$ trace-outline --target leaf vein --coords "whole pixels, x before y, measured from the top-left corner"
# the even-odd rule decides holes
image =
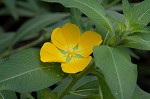
[[[24,72],[20,74],[16,75],[13,76],[6,79],[1,80],[0,83],[4,82],[5,81],[9,81],[7,80],[14,79],[15,78],[26,74],[40,69],[49,68],[51,66],[47,66],[47,67],[38,68]]]
[[[150,8],[146,10],[138,19],[138,22],[150,9]]]
[[[123,90],[121,86],[121,82],[119,78],[120,78],[119,75],[118,70],[116,66],[116,65],[113,54],[109,46],[109,49],[113,62],[117,76],[117,77],[119,84],[121,96],[121,99],[123,99],[123,93],[122,95],[123,91]]]

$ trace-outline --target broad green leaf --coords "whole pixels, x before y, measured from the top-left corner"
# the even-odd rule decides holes
[[[111,23],[107,17],[104,9],[99,1],[100,0],[42,0],[44,1],[51,2],[55,2],[63,4],[65,7],[76,8],[80,9],[85,15],[86,15],[93,21],[97,24],[101,24],[108,29],[109,29],[110,32],[114,31],[113,30]]]
[[[5,5],[6,6],[8,10],[12,15],[15,19],[18,19],[18,16],[16,12],[16,5],[15,4],[16,0],[11,0],[11,3],[10,0],[2,0]]]
[[[144,91],[138,86],[136,86],[132,99],[150,99],[150,94]]]
[[[22,39],[26,36],[31,34],[32,33],[36,33],[38,32],[46,26],[50,24],[52,24],[68,16],[68,14],[60,13],[57,13],[53,14],[46,14],[40,15],[36,17],[33,18],[25,23],[18,29],[16,34],[13,39],[11,46],[11,47],[17,42]]]
[[[15,93],[16,92],[8,91],[0,91],[0,99],[17,99],[17,97]]]
[[[132,10],[132,19],[129,21],[133,22],[146,25],[150,22],[150,17],[149,19],[150,15],[150,0],[144,0],[144,1],[134,6]]]
[[[62,71],[59,65],[58,65],[54,63],[44,63],[40,61],[39,53],[40,53],[38,49],[26,49],[10,56],[10,57],[1,62],[0,67],[0,90],[11,90],[19,92],[29,92],[39,90],[50,86],[60,81],[66,76]]]
[[[150,50],[150,38],[149,40],[150,34],[148,33],[137,33],[137,35],[129,36],[123,38],[123,46],[137,49],[144,50]]]
[[[100,68],[112,93],[115,97],[117,99],[131,99],[131,97],[134,91],[136,85],[137,73],[137,69],[135,65],[131,63],[130,57],[127,53],[122,50],[118,48],[112,48],[108,46],[100,45],[102,46],[96,47],[95,47],[93,52],[94,54],[96,65],[97,66]]]

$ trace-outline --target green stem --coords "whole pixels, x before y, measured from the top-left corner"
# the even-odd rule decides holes
[[[68,85],[62,90],[62,93],[61,91],[59,95],[58,93],[57,99],[62,99],[62,97],[66,95],[71,89],[78,81],[78,80],[84,76],[85,75],[92,71],[94,68],[93,64],[94,66],[94,62],[90,64],[85,70],[78,74],[74,77],[72,79]]]

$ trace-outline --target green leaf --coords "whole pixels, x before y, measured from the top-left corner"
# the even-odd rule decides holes
[[[94,73],[97,77],[99,81],[99,93],[102,98],[103,99],[115,99],[110,90],[110,89],[107,84],[103,75],[100,71],[95,71]]]
[[[12,41],[13,36],[14,38],[15,33],[4,33],[0,35],[0,41],[1,39],[0,46],[0,53],[1,53],[7,50],[9,47]]]
[[[121,21],[119,22],[125,23],[125,20],[124,15],[112,10],[107,10],[106,12],[109,17],[118,21]]]
[[[123,13],[124,13],[126,19],[127,25],[128,23],[131,19],[132,15],[132,13],[131,9],[132,9],[128,1],[129,0],[122,0]]]
[[[132,99],[149,99],[150,98],[150,94],[144,91],[138,86],[136,86]]]
[[[94,80],[92,81],[87,83],[77,88],[76,91],[98,91],[98,87],[97,86],[99,85],[98,80]]]
[[[85,99],[83,97],[74,95],[67,95],[62,98],[63,99]],[[86,99],[87,99],[87,98],[86,97]]]
[[[102,36],[103,40],[102,44],[103,42],[103,44],[107,44],[108,39],[111,38],[111,34],[110,33],[102,24],[96,24],[96,31]]]
[[[5,33],[2,27],[0,25],[0,35],[4,33]]]
[[[17,99],[17,97],[15,93],[16,92],[8,91],[0,91],[0,99]]]
[[[16,35],[15,35],[11,45],[10,47],[12,47],[15,43],[24,38],[25,38],[25,36],[35,33],[39,32],[39,31],[49,24],[52,24],[68,16],[68,14],[60,13],[56,13],[54,14],[48,14],[40,15],[36,17],[35,17],[32,19],[23,24],[17,31]]]
[[[20,16],[32,17],[36,15],[36,13],[30,11],[24,8],[22,8],[18,7],[16,10],[17,14]],[[10,15],[10,12],[9,14],[8,9],[4,8],[3,7],[0,11],[0,15],[3,16]]]
[[[38,99],[56,99],[57,95],[57,93],[55,92],[49,92],[51,91],[47,88],[48,89],[44,89],[37,92]]]
[[[16,0],[11,0],[11,3],[10,0],[2,0],[5,5],[8,9],[9,11],[15,19],[18,19],[19,16],[17,15],[16,10],[16,5],[15,4]]]
[[[96,80],[96,77],[94,76],[86,76],[82,77],[74,86],[73,89],[75,90],[80,87],[83,86],[88,83],[94,80]]]
[[[130,56],[122,50],[118,48],[113,48],[106,46],[100,45],[102,46],[96,47],[95,47],[93,52],[94,54],[96,65],[97,66],[100,68],[112,93],[115,97],[117,99],[131,99],[131,97],[134,91],[136,85],[137,73],[137,69],[135,65],[131,63]]]
[[[77,24],[81,31],[82,33],[83,27],[83,23],[81,14],[80,10],[79,10],[76,8],[71,8],[71,14],[70,19],[71,23],[76,24]]]
[[[96,80],[96,77],[92,76],[85,76],[83,77],[74,85],[72,89],[75,90],[81,86],[82,86],[88,83],[89,82],[94,81],[92,80]],[[71,80],[71,77],[69,76],[65,78],[53,91],[54,92],[59,92],[64,89],[65,85],[66,87],[67,85]]]
[[[123,47],[122,50],[126,51],[130,56],[136,59],[140,59],[140,57],[134,52],[135,51],[129,48]]]
[[[93,21],[97,24],[101,24],[108,29],[109,29],[110,32],[114,31],[113,30],[111,23],[107,17],[104,9],[99,1],[100,0],[44,0],[42,1],[53,2],[57,2],[62,4],[66,7],[74,8],[78,8],[79,9],[85,14]]]
[[[84,96],[85,97],[89,99],[99,99],[100,97],[99,90],[99,86],[98,88],[99,84],[98,80],[94,80],[89,82],[88,82],[85,84],[81,86],[71,93],[73,94],[76,93],[74,94],[79,94]]]
[[[27,49],[12,55],[8,58],[1,62],[0,67],[0,90],[11,90],[19,92],[29,92],[39,90],[50,86],[60,81],[66,76],[62,71],[59,65],[58,65],[54,63],[44,63],[40,61],[39,53],[40,53],[38,49]]]
[[[19,6],[17,10],[16,10],[19,16],[21,16],[25,17],[23,16],[28,17],[32,17],[36,15],[37,14],[33,12],[24,8],[19,8]]]
[[[127,47],[132,48],[143,50],[150,50],[150,41],[149,37],[150,39],[150,34],[148,33],[136,33],[136,35],[124,37],[123,40],[123,46]]]
[[[132,12],[132,19],[129,21],[133,22],[146,25],[150,22],[150,17],[149,19],[150,15],[150,0],[144,0],[144,1],[140,3],[133,7]]]
[[[20,99],[34,99],[34,97],[30,94],[32,93],[27,93],[29,92],[25,93],[20,93]]]
[[[33,7],[32,8],[35,12],[39,13],[40,9],[38,4],[38,0],[28,0],[26,1],[30,4],[27,4]]]

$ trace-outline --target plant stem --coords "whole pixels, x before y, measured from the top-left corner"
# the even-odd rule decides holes
[[[93,64],[94,66],[94,62],[90,64],[85,70],[78,74],[74,77],[72,79],[68,85],[61,91],[63,92],[60,92],[60,95],[59,93],[56,99],[62,99],[62,97],[66,95],[71,89],[78,81],[78,80],[84,76],[85,75],[92,71],[94,68]]]

